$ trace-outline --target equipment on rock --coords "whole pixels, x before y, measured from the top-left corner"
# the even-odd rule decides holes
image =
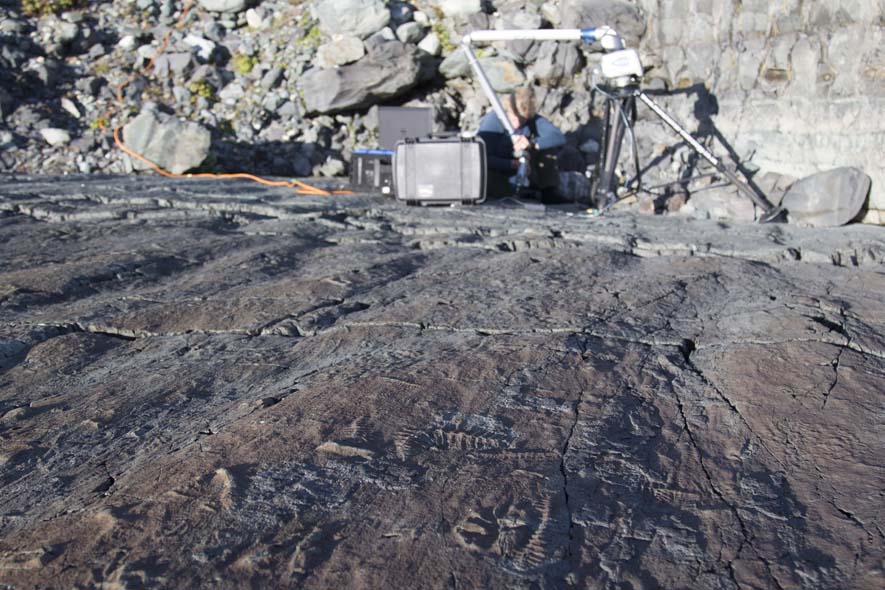
[[[476,204],[483,202],[486,194],[486,152],[484,142],[479,138],[453,137],[455,138],[407,139],[397,143],[393,158],[395,195],[397,199],[411,205],[443,205]]]
[[[433,125],[433,109],[420,107],[383,107],[378,107],[378,149],[355,150],[352,157],[351,170],[351,185],[356,189],[371,192],[379,192],[386,195],[392,191],[392,159],[396,145],[400,140],[429,137],[432,133]]]
[[[610,207],[617,199],[615,172],[625,134],[633,132],[627,113],[632,113],[635,119],[636,98],[644,104],[702,157],[711,164],[743,194],[762,210],[761,222],[773,221],[781,215],[783,209],[771,205],[765,197],[740,179],[639,88],[643,70],[638,52],[632,49],[625,49],[622,38],[609,26],[586,29],[500,30],[473,31],[463,37],[462,48],[497,116],[506,130],[513,136],[514,130],[471,45],[475,42],[530,40],[537,41],[580,41],[600,44],[606,53],[594,73],[594,90],[599,91],[606,99],[604,129],[599,158],[592,181],[591,195],[600,211]],[[634,157],[638,163],[634,140]],[[601,84],[595,81],[601,77]]]
[[[350,181],[351,187],[357,190],[369,192],[379,192],[386,195],[391,192],[392,184],[392,150],[354,150],[352,155]]]

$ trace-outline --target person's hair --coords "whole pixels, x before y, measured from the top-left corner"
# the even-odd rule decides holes
[[[519,88],[507,97],[507,108],[521,119],[526,121],[532,118],[536,113],[535,97],[533,89],[529,86],[525,86]]]

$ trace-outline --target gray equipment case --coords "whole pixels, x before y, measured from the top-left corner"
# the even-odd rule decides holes
[[[443,139],[427,139],[405,140],[397,143],[393,156],[394,188],[397,200],[413,205],[479,204],[485,200],[486,190],[486,152],[484,143],[479,137],[469,138],[454,137]]]

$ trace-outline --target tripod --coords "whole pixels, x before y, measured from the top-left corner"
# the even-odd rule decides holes
[[[644,104],[667,125],[681,137],[694,151],[706,160],[744,195],[764,212],[758,221],[763,223],[773,221],[782,213],[782,207],[775,207],[727,168],[714,155],[692,136],[674,119],[635,84],[631,84],[620,88],[598,88],[606,99],[602,143],[591,189],[592,197],[600,209],[610,206],[617,200],[615,181],[614,177],[624,137],[630,125],[628,121],[628,112],[635,120],[637,99]]]

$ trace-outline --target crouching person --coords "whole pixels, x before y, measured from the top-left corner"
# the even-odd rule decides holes
[[[515,131],[513,139],[492,109],[482,118],[477,135],[483,139],[486,145],[488,171],[487,182],[487,197],[500,198],[517,194],[536,197],[548,204],[567,202],[561,195],[559,189],[559,172],[556,159],[559,151],[566,141],[562,132],[548,120],[536,112],[534,93],[531,87],[522,87],[512,94],[505,96],[502,102],[508,118]],[[526,175],[529,181],[528,191],[516,186],[520,162],[517,155],[526,154],[529,169]]]

